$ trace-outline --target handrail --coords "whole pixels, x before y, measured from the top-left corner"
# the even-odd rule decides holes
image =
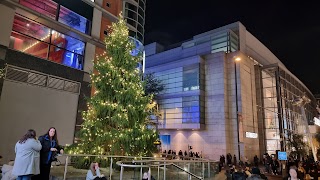
[[[139,168],[145,167],[149,168],[149,172],[150,171],[150,167],[157,167],[171,165],[186,173],[191,176],[200,180],[203,180],[204,178],[198,176],[192,173],[177,165],[173,163],[165,164],[167,163],[155,165],[143,165],[142,162],[160,162],[156,160],[152,161],[138,161],[142,163],[140,164],[125,164],[121,161],[118,161],[116,164],[120,166],[121,166],[121,173],[120,177],[122,177],[123,169],[123,167],[130,167],[134,168],[137,167],[141,167]],[[137,163],[137,161],[132,161],[132,163]],[[130,161],[126,161],[124,162],[128,162]],[[119,179],[122,180],[122,178]],[[164,162],[166,162],[165,160]],[[194,162],[193,160],[192,162]]]
[[[63,157],[65,157],[63,180],[67,180],[66,179],[68,168],[68,164],[70,160],[71,157],[85,157],[83,158],[92,157],[97,157],[105,160],[110,158],[110,162],[109,177],[111,180],[113,173],[113,160],[116,158],[126,158],[121,161],[117,161],[116,164],[121,167],[120,178],[122,180],[124,168],[125,167],[133,168],[138,167],[140,168],[140,176],[142,179],[142,168],[149,168],[149,174],[151,177],[151,167],[158,167],[158,177],[160,176],[159,171],[160,167],[164,167],[163,172],[164,180],[165,180],[166,176],[166,166],[172,166],[184,172],[188,175],[189,180],[193,177],[197,179],[203,180],[205,176],[205,166],[207,166],[208,170],[207,174],[209,178],[210,176],[210,163],[216,163],[217,161],[205,159],[191,160],[167,160],[164,158],[155,159],[155,157],[144,157],[130,156],[108,155],[102,155],[82,154],[63,154],[58,156]],[[190,172],[189,173],[190,168],[190,164],[192,164],[193,163],[201,163],[202,165],[202,177],[199,176]],[[187,170],[183,168],[176,164],[177,163],[184,163],[188,166]]]
[[[179,169],[192,176],[198,179],[202,180],[203,178],[196,175],[188,171],[187,171],[183,168],[182,168],[179,166],[173,163],[170,163],[170,165],[172,165]]]

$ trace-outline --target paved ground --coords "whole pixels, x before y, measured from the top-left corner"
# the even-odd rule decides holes
[[[225,174],[225,171],[223,170],[212,179],[214,180],[226,180],[227,178]],[[268,174],[264,174],[268,177],[268,180],[281,180],[283,179],[282,176],[276,175],[278,176]]]

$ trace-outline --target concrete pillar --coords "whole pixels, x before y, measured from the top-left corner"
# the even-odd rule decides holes
[[[0,45],[2,45],[8,47],[10,42],[10,37],[12,29],[15,12],[15,9],[13,9],[2,4],[0,4],[0,22],[1,26],[0,41]]]
[[[99,10],[95,8],[94,7],[93,13],[92,28],[91,34],[93,38],[100,39],[101,24],[102,16],[102,12]]]
[[[88,73],[90,73],[93,69],[93,61],[95,57],[95,49],[96,49],[95,45],[91,44],[92,43],[87,43],[86,45],[85,54],[84,67],[84,71]]]
[[[95,52],[96,48],[93,44],[89,43],[87,43],[86,46],[84,66],[84,71],[90,73],[93,69],[93,61],[95,57]],[[100,39],[101,24],[102,16],[102,12],[99,10],[95,8],[94,7],[93,13],[92,28],[91,32],[91,36],[97,39]],[[97,0],[95,3],[99,4],[99,2]],[[100,3],[102,3],[101,1]]]

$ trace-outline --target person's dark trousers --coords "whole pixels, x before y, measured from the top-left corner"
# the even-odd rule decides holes
[[[51,164],[40,164],[40,174],[39,178],[41,178],[38,180],[49,180],[49,177],[51,168]]]
[[[220,173],[223,165],[220,161],[219,166],[219,171]]]
[[[273,167],[272,170],[275,175],[278,175],[278,171],[276,167]]]
[[[97,177],[93,180],[107,180],[107,178],[105,177]]]
[[[21,175],[23,176],[18,176],[16,180],[30,180],[31,179],[31,175]]]

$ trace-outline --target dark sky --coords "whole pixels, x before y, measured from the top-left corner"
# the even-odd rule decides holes
[[[235,22],[240,21],[247,29],[251,33],[258,39],[285,64],[285,66],[305,84],[313,94],[320,94],[320,10],[319,6],[308,1],[284,1],[280,0],[274,1],[238,1],[231,0],[227,1],[205,0],[190,1],[182,0],[147,0],[145,32],[145,44],[156,42],[167,45],[190,39],[195,35]]]

